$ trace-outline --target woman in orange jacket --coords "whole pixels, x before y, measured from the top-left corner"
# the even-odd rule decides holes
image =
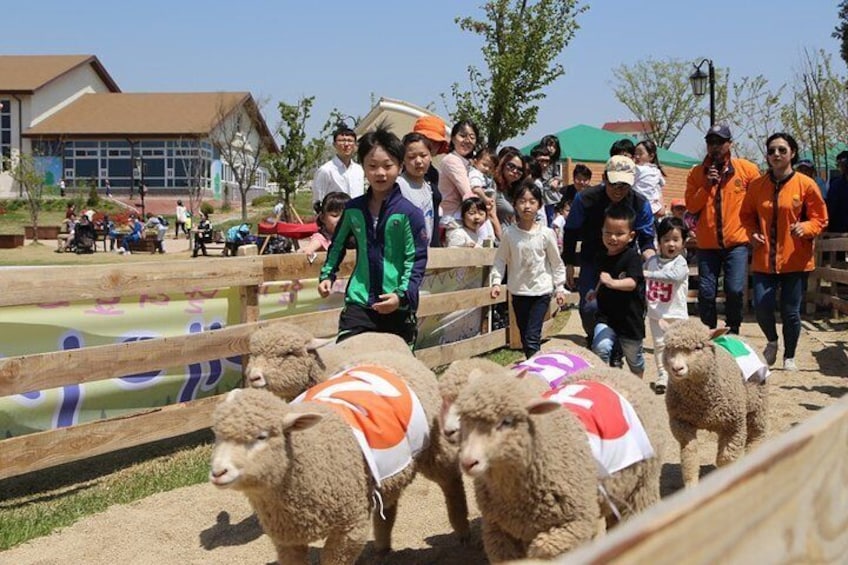
[[[752,263],[755,311],[758,323],[769,342],[762,353],[770,366],[776,361],[778,346],[775,315],[776,297],[779,287],[784,346],[784,369],[790,371],[797,370],[794,358],[801,327],[800,312],[808,273],[814,269],[814,240],[827,226],[828,219],[826,205],[814,180],[793,171],[793,166],[797,160],[798,144],[790,134],[776,132],[766,140],[768,171],[750,184],[739,215],[754,248]]]

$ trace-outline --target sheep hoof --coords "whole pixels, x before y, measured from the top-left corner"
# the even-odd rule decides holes
[[[661,395],[665,394],[666,390],[666,385],[665,385],[661,383],[652,383],[651,382],[650,387],[657,395]]]

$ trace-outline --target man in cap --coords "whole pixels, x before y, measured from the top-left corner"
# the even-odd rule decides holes
[[[698,215],[697,255],[698,263],[698,308],[701,321],[712,329],[717,327],[716,295],[718,278],[723,271],[724,276],[725,308],[726,324],[732,334],[738,334],[742,319],[743,293],[747,275],[749,243],[747,234],[740,220],[740,211],[749,183],[760,175],[758,168],[748,160],[731,158],[732,137],[729,127],[723,123],[710,127],[705,136],[707,155],[701,165],[694,166],[688,175],[685,196],[686,209],[691,213]]]
[[[827,194],[826,200],[829,222],[827,229],[828,232],[839,233],[844,233],[848,232],[848,151],[843,151],[837,155],[837,165],[841,174],[832,176]]]
[[[823,179],[818,176],[815,165],[810,159],[802,159],[795,164],[794,169],[798,172],[807,176],[815,181],[819,188],[821,194],[823,198],[826,198],[828,191],[827,186]]]
[[[604,250],[602,239],[602,231],[605,210],[610,204],[623,202],[633,209],[636,215],[635,227],[637,248],[642,254],[643,261],[655,254],[654,243],[654,221],[649,202],[643,197],[631,189],[635,180],[636,166],[633,160],[623,155],[615,155],[608,160],[603,177],[603,184],[585,189],[576,195],[566,222],[564,231],[562,259],[566,266],[567,284],[574,288],[574,266],[579,264],[580,270],[576,283],[580,296],[579,306],[582,325],[590,346],[594,334],[595,314],[591,307],[587,307],[586,295],[595,290],[598,284],[597,255]],[[576,252],[577,241],[582,241],[579,257]]]
[[[364,171],[361,165],[351,160],[356,150],[356,133],[345,124],[341,122],[333,134],[333,143],[336,154],[333,158],[325,163],[317,170],[312,183],[312,198],[313,206],[320,204],[328,193],[337,191],[345,193],[354,198],[364,194]]]
[[[425,137],[431,157],[448,152],[449,143],[446,134],[446,124],[442,119],[436,116],[427,115],[418,118],[413,127],[413,132],[418,133]],[[441,193],[437,189],[439,181],[439,173],[432,161],[425,175],[425,179],[433,189],[434,226],[439,226],[439,208],[441,201]],[[430,245],[432,247],[440,247],[440,235],[438,229],[434,229]]]

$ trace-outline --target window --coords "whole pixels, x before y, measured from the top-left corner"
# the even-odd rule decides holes
[[[11,156],[11,107],[10,100],[6,99],[0,99],[0,171],[4,170],[8,165],[7,161]]]

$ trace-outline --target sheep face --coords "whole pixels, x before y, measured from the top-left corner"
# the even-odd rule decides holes
[[[210,482],[220,488],[231,488],[237,490],[247,490],[272,484],[275,478],[283,475],[288,466],[287,451],[282,446],[286,434],[305,429],[321,420],[321,414],[292,412],[284,402],[267,391],[237,389],[230,392],[224,402],[215,409],[213,430],[216,438],[211,460]]]
[[[459,444],[460,439],[459,435],[460,425],[460,420],[458,411],[455,405],[456,397],[443,397],[441,409],[439,415],[439,422],[442,433],[448,443],[455,445]]]
[[[317,340],[302,332],[276,326],[269,326],[254,333],[250,340],[250,358],[245,371],[246,385],[255,388],[265,388],[284,399],[292,399],[317,382],[319,369],[323,369],[315,350],[323,344],[323,340]]]
[[[681,322],[677,322],[671,325],[666,335],[663,357],[671,379],[679,381],[706,376],[714,372],[716,363],[715,346],[711,339],[720,332],[711,331],[698,320],[689,320]]]
[[[499,410],[494,410],[485,415],[481,414],[474,416],[462,413],[460,430],[461,440],[460,463],[463,472],[473,478],[482,477],[488,473],[502,470],[507,472],[514,466],[522,468],[530,466],[533,456],[533,427],[531,416],[543,414],[560,408],[560,403],[542,399],[533,399],[525,405],[501,405]]]

